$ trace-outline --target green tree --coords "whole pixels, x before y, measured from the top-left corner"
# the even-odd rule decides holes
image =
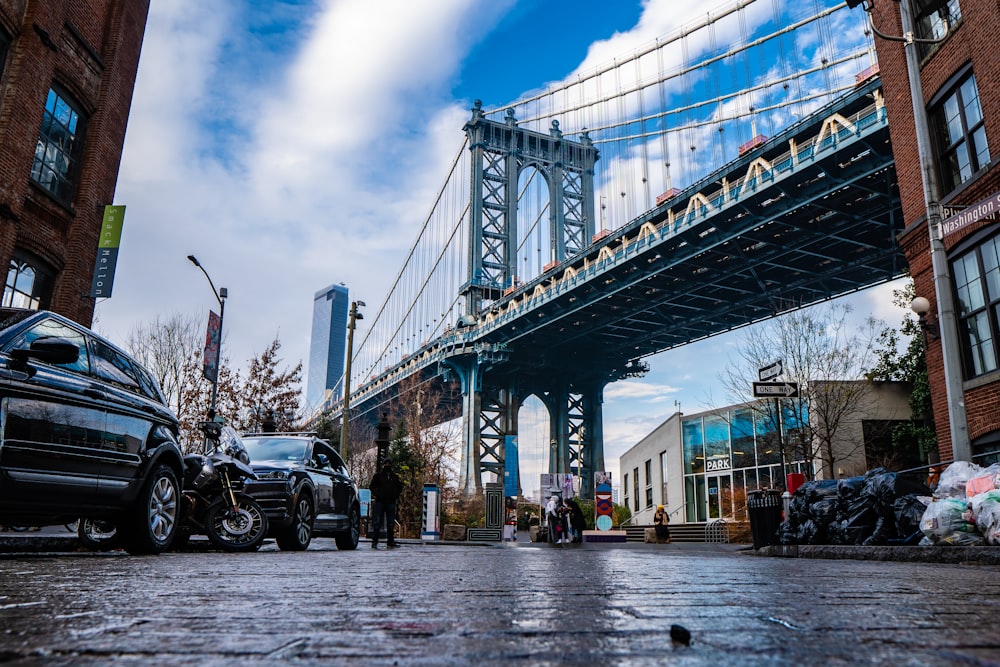
[[[874,365],[867,372],[867,376],[874,381],[905,381],[913,384],[909,405],[912,413],[909,421],[894,428],[892,436],[893,447],[897,452],[915,441],[922,459],[926,461],[929,454],[937,451],[937,439],[933,421],[932,400],[926,364],[924,338],[918,322],[908,307],[916,294],[912,279],[902,287],[893,291],[893,303],[904,311],[899,328],[885,327],[879,336]],[[888,467],[894,467],[891,460],[880,462]],[[894,458],[891,451],[887,458]]]

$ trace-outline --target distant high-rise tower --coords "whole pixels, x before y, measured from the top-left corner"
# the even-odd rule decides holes
[[[319,409],[324,401],[329,390],[336,396],[343,392],[343,375],[345,363],[345,353],[348,317],[348,289],[343,285],[332,285],[317,292],[314,297],[314,301],[306,397],[308,408],[312,410]]]

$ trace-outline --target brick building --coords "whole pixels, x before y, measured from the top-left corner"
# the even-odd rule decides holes
[[[951,277],[961,363],[961,398],[965,405],[967,430],[974,460],[985,464],[998,459],[990,454],[1000,449],[1000,213],[1000,191],[1000,52],[995,43],[1000,29],[1000,8],[995,0],[904,0],[912,10],[915,37],[940,42],[916,44],[932,154],[932,168],[939,185],[938,199],[943,206],[943,249]],[[917,293],[931,301],[930,324],[937,323],[938,308],[924,194],[904,45],[877,37],[876,41],[906,227],[900,237]],[[941,341],[929,336],[926,352],[941,461],[954,458]],[[899,0],[869,0],[865,4],[879,33],[902,35]]]
[[[112,204],[150,0],[0,0],[0,260],[9,264],[2,304],[51,309],[88,326],[92,320],[95,301],[89,296],[104,206]]]

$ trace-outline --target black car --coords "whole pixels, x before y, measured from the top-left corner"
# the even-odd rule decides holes
[[[131,553],[158,553],[168,549],[176,533],[182,457],[178,444],[179,426],[153,377],[134,359],[92,331],[52,312],[7,308],[0,309],[0,523],[40,525],[69,523],[81,517],[114,522],[124,545]]]
[[[306,550],[314,536],[333,537],[339,550],[356,550],[360,536],[360,506],[357,487],[338,452],[328,442],[308,433],[263,433],[244,435],[242,439],[258,479],[248,481],[245,489],[264,509],[269,521],[270,533],[282,550]]]

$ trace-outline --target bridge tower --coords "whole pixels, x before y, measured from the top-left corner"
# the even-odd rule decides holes
[[[549,198],[549,262],[558,263],[588,247],[595,232],[593,170],[599,154],[585,131],[577,142],[565,138],[554,119],[548,134],[521,129],[510,109],[503,122],[487,119],[477,99],[465,128],[472,156],[468,276],[459,293],[464,297],[464,315],[458,326],[475,323],[485,307],[516,285],[518,226],[518,180],[523,170],[534,167],[546,181]],[[481,490],[483,472],[491,472],[503,479],[505,436],[517,434],[517,414],[523,400],[532,393],[540,397],[550,413],[550,440],[549,473],[574,473],[581,481],[582,494],[590,496],[593,472],[604,469],[601,409],[605,381],[596,384],[555,372],[534,373],[530,378],[513,372],[498,376],[489,372],[494,363],[507,359],[503,344],[481,344],[474,352],[447,360],[446,366],[460,378],[463,394],[463,447],[459,486],[468,495]]]

